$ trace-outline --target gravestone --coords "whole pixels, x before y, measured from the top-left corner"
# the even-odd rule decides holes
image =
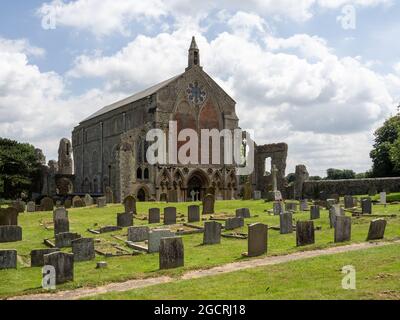
[[[145,226],[139,226],[137,227],[129,227],[128,230],[128,241],[137,242],[141,242],[149,239],[149,231],[150,231],[149,227]]]
[[[248,227],[248,248],[247,257],[253,257],[262,255],[267,252],[268,230],[268,226],[264,224],[260,223],[252,224]]]
[[[69,231],[69,220],[64,218],[60,218],[55,220],[54,221],[54,235],[56,235],[62,233],[68,233]]]
[[[137,213],[136,208],[136,199],[134,196],[130,195],[124,199],[125,214],[126,213],[130,213],[135,214]]]
[[[64,206],[67,210],[68,209],[72,207],[72,201],[70,199],[67,199],[66,201],[65,199]]]
[[[362,214],[372,214],[372,203],[370,199],[363,199],[361,203]]]
[[[65,208],[61,207],[62,208],[57,208],[57,209],[53,211],[53,221],[60,219],[68,219],[68,212]]]
[[[30,213],[35,212],[36,210],[36,206],[35,202],[31,201],[30,200],[27,204],[27,212]]]
[[[170,238],[162,238],[160,242],[159,263],[161,269],[169,269],[176,268],[184,266],[184,252],[183,239],[180,237],[172,237]]]
[[[72,243],[72,241],[78,239],[82,236],[77,233],[66,232],[64,233],[60,233],[55,235],[55,244],[57,248],[62,248],[71,247]]]
[[[251,182],[246,182],[243,188],[243,200],[251,200],[252,196],[252,187],[250,183]]]
[[[127,227],[133,226],[134,222],[132,213],[121,213],[117,214],[117,226],[122,228]]]
[[[297,221],[296,228],[296,242],[298,247],[300,246],[304,246],[308,245],[316,243],[315,242],[315,237],[314,222],[312,221]]]
[[[310,211],[310,220],[313,220],[320,219],[320,207],[316,205],[312,205],[314,206],[311,206]]]
[[[114,203],[114,197],[113,190],[109,186],[105,188],[105,194],[106,202],[107,204]]]
[[[327,199],[326,201],[327,207],[326,207],[328,210],[334,205],[337,203],[336,199]]]
[[[340,205],[341,204],[336,204],[332,206],[331,205],[331,209],[335,211],[335,213],[337,216],[341,216],[345,215],[344,210]]]
[[[26,203],[24,201],[20,200],[17,200],[12,202],[11,207],[15,208],[17,211],[17,213],[24,213],[26,209]]]
[[[293,233],[293,217],[291,212],[286,212],[281,214],[280,215],[280,234],[289,234]]]
[[[149,213],[148,218],[149,224],[156,224],[160,223],[160,209],[158,208],[151,208],[150,210],[149,208]]]
[[[95,259],[95,250],[94,239],[92,238],[81,238],[74,240],[71,242],[72,246],[72,252],[74,256],[74,262],[87,261],[89,261]]]
[[[5,243],[22,241],[22,228],[18,226],[0,226],[0,243]]]
[[[215,206],[215,199],[214,195],[210,194],[209,194],[205,196],[202,202],[203,206],[203,210],[202,213],[203,215],[208,214],[213,214],[215,210],[214,208]]]
[[[65,283],[69,281],[73,281],[74,277],[74,255],[70,253],[59,252],[56,252],[44,255],[44,265],[54,266],[56,274],[56,284],[61,284]]]
[[[302,200],[301,199],[299,204],[300,206],[300,211],[307,211],[309,210],[308,205],[308,200],[306,199]]]
[[[0,270],[9,269],[16,269],[17,267],[17,251],[15,250],[0,250]]]
[[[285,205],[285,211],[291,211],[296,212],[297,210],[297,203],[290,202],[286,202]]]
[[[161,195],[160,193],[160,202],[168,202],[168,195],[166,193],[162,193]]]
[[[329,214],[330,228],[334,228],[336,224],[336,220],[337,216],[336,211],[334,207],[331,207],[329,210]]]
[[[347,194],[344,198],[344,205],[345,209],[349,209],[354,207],[354,198],[352,196],[348,195]]]
[[[375,219],[377,220],[372,220],[370,226],[368,234],[367,241],[375,240],[379,240],[384,238],[385,228],[386,230],[387,221],[383,219]]]
[[[85,206],[92,206],[94,203],[94,201],[92,197],[88,194],[86,194],[84,198]]]
[[[168,208],[164,208],[164,225],[171,225],[176,224],[176,208],[174,207],[166,207]]]
[[[273,209],[274,215],[279,215],[283,213],[284,212],[284,208],[283,203],[282,201],[275,201],[273,204]]]
[[[45,249],[40,249],[32,250],[30,254],[31,260],[31,267],[43,267],[44,265],[44,255],[45,255],[52,253],[61,251],[57,248],[49,248]]]
[[[44,197],[41,201],[40,203],[41,211],[53,211],[54,207],[54,201],[50,198],[48,197]]]
[[[259,190],[255,191],[254,191],[253,195],[253,199],[256,200],[261,200],[262,196],[261,191],[257,191]]]
[[[101,234],[104,233],[116,232],[122,230],[122,227],[116,226],[104,226],[99,229],[99,231]]]
[[[225,222],[225,230],[232,230],[243,227],[244,225],[244,218],[240,217],[235,217],[237,218],[228,218]]]
[[[335,243],[346,242],[351,240],[351,227],[352,221],[350,217],[342,216],[337,216],[336,221],[335,229],[334,238]]]
[[[154,229],[149,231],[148,250],[149,253],[152,253],[159,252],[161,238],[167,238],[172,237],[175,235],[168,229]]]
[[[97,198],[97,202],[96,200],[97,206],[99,208],[103,208],[107,206],[107,201],[105,197],[101,197]]]
[[[387,196],[386,192],[381,192],[380,195],[380,204],[386,205],[387,201]]]
[[[200,207],[196,205],[192,205],[188,207],[188,222],[190,223],[195,222],[199,222],[200,220]]]
[[[237,219],[238,217],[245,218],[251,218],[250,210],[247,208],[241,208],[236,210],[236,215]]]
[[[62,204],[60,200],[57,200],[55,206],[57,208],[63,207],[62,206]]]
[[[85,207],[85,202],[78,196],[74,196],[72,200],[72,206],[75,208],[80,208]]]
[[[18,225],[18,214],[17,209],[13,208],[14,207],[10,207],[4,209],[0,208],[0,226],[14,226]]]
[[[219,223],[215,221],[209,221],[204,223],[204,227],[203,244],[205,245],[220,244],[221,240],[221,233],[222,225]]]

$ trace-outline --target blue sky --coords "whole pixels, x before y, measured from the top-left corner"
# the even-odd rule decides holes
[[[396,112],[396,106],[400,101],[400,41],[399,4],[388,0],[295,0],[204,1],[197,3],[179,0],[115,1],[106,0],[42,1],[2,0],[0,15],[0,136],[31,142],[45,151],[48,160],[55,158],[59,139],[69,137],[73,127],[102,106],[182,72],[187,62],[186,56],[191,34],[196,35],[201,52],[203,68],[238,102],[237,111],[243,128],[256,129],[258,143],[285,142],[289,144],[289,172],[298,163],[306,164],[312,174],[322,175],[328,167],[349,168],[359,172],[367,170],[371,165],[368,155],[373,141],[373,132],[387,117]],[[338,19],[347,4],[354,9],[356,20],[355,29],[345,30]],[[42,28],[42,19],[46,18],[46,6],[50,6],[56,26],[52,31]]]

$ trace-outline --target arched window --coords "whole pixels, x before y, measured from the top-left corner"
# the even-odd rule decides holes
[[[143,169],[139,168],[137,170],[137,179],[141,180],[143,178],[142,174],[142,170]]]
[[[150,169],[146,168],[144,170],[144,179],[147,180],[149,179],[149,170]]]

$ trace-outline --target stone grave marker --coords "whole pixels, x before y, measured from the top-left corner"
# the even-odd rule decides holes
[[[10,207],[4,209],[0,208],[0,226],[14,226],[18,225],[18,214],[17,209],[13,208],[14,207]]]
[[[65,283],[69,281],[73,281],[74,277],[74,255],[70,253],[59,252],[55,252],[45,255],[44,256],[44,265],[49,265],[54,267],[56,272],[56,284],[61,284]]]
[[[262,196],[261,191],[257,190],[255,191],[254,191],[253,195],[253,199],[256,200],[261,200]]]
[[[336,224],[336,220],[337,216],[336,211],[334,207],[331,207],[329,210],[329,216],[330,224],[330,228],[334,228]]]
[[[349,209],[354,207],[354,198],[350,195],[346,195],[344,198],[344,205],[345,209]]]
[[[285,212],[281,214],[280,215],[280,234],[289,234],[293,233],[293,216],[291,212]]]
[[[184,250],[183,241],[182,237],[171,237],[169,238],[162,238],[160,242],[159,263],[161,269],[169,269],[176,268],[184,266]]]
[[[54,207],[54,203],[53,199],[52,199],[48,197],[44,197],[41,201],[40,203],[41,211],[53,211]]]
[[[371,221],[367,239],[367,241],[375,240],[379,240],[384,238],[384,235],[387,224],[387,221],[383,219],[376,219]]]
[[[136,199],[134,196],[130,195],[124,199],[125,214],[126,213],[130,213],[135,214],[137,213],[136,208]]]
[[[26,203],[24,201],[20,200],[17,200],[12,202],[11,207],[15,208],[17,211],[17,213],[24,213],[26,209]]]
[[[301,199],[299,203],[300,207],[300,211],[308,211],[309,209],[308,205],[308,201],[307,199],[303,199],[302,201]]]
[[[128,241],[135,242],[141,242],[149,239],[149,236],[150,228],[146,226],[140,226],[136,227],[129,227],[128,230]]]
[[[335,205],[337,203],[336,199],[327,199],[326,201],[328,211],[333,205]]]
[[[200,220],[200,207],[196,205],[192,205],[188,207],[188,222],[190,223],[195,222],[199,222]]]
[[[107,204],[114,203],[114,197],[113,190],[109,186],[105,188],[105,194],[106,202]]]
[[[215,206],[215,196],[211,194],[207,194],[204,198],[202,202],[203,206],[203,209],[202,213],[203,215],[208,214],[213,214],[215,210],[214,208]]]
[[[80,208],[85,207],[85,202],[78,196],[74,196],[72,200],[72,206],[75,208]]]
[[[87,194],[86,194],[84,198],[85,206],[92,206],[94,203],[94,201],[91,195]]]
[[[297,203],[290,202],[286,202],[285,205],[285,211],[291,211],[296,212],[297,210]]]
[[[60,250],[57,248],[49,248],[45,249],[38,249],[32,250],[30,254],[31,260],[31,267],[43,267],[44,265],[44,255],[50,254],[55,252],[59,252]]]
[[[312,207],[311,205],[310,212],[310,220],[315,220],[320,219],[320,207],[317,205],[313,205]]]
[[[148,220],[149,224],[159,224],[160,222],[160,209],[158,208],[151,208],[150,210],[149,208]]]
[[[241,208],[236,210],[236,217],[249,218],[251,218],[250,210],[247,208]]]
[[[62,218],[54,220],[54,235],[56,235],[62,233],[68,233],[69,231],[69,220],[64,218]]]
[[[337,216],[336,219],[334,238],[335,243],[346,242],[351,240],[351,226],[352,222],[351,217],[341,216]]]
[[[284,208],[283,203],[282,201],[275,201],[273,204],[273,209],[274,215],[279,215],[283,213],[284,212]]]
[[[298,247],[300,246],[304,246],[308,245],[316,243],[315,242],[315,237],[314,222],[312,221],[297,221],[296,228],[296,242]]]
[[[380,195],[380,204],[385,205],[387,204],[387,196],[386,192],[381,192]]]
[[[5,243],[22,241],[22,228],[18,226],[13,226],[7,225],[9,226],[0,226],[0,243]]]
[[[53,219],[54,221],[60,219],[68,219],[68,212],[65,208],[61,207],[62,208],[57,208],[57,209],[53,211]]]
[[[268,230],[268,226],[264,224],[260,223],[251,224],[248,228],[248,248],[247,257],[254,257],[262,255],[267,252]]]
[[[0,270],[9,269],[16,269],[17,267],[17,251],[15,250],[0,250]]]
[[[55,244],[57,248],[62,248],[71,247],[72,243],[72,241],[78,239],[82,236],[77,233],[66,232],[64,233],[60,233],[55,235]]]
[[[31,201],[30,200],[27,204],[27,212],[30,213],[35,212],[36,210],[36,206],[35,202]]]
[[[96,200],[97,206],[99,208],[103,208],[107,206],[107,201],[105,197],[101,197],[97,198],[97,202]]]
[[[68,209],[72,207],[72,201],[70,199],[67,199],[66,201],[65,199],[64,206],[67,210]]]
[[[240,217],[236,217],[234,218],[228,218],[225,222],[225,230],[232,230],[240,228],[244,226],[244,218]]]
[[[72,252],[74,256],[74,262],[87,261],[89,261],[95,259],[95,250],[94,239],[92,238],[81,238],[71,241],[72,248]]]
[[[166,207],[168,208],[164,208],[164,225],[171,225],[176,224],[176,208],[174,207]]]
[[[154,229],[149,231],[148,250],[149,253],[152,253],[159,252],[161,238],[167,238],[172,237],[175,235],[168,229]]]
[[[372,214],[372,203],[370,199],[363,199],[361,203],[362,214]]]
[[[134,222],[132,213],[121,213],[117,214],[117,226],[122,228],[127,227],[133,226]]]
[[[221,240],[221,233],[222,225],[219,223],[215,221],[208,221],[204,223],[204,227],[203,244],[206,245],[220,244]]]

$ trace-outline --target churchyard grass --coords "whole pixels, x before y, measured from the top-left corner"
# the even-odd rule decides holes
[[[200,300],[226,299],[245,300],[294,299],[298,300],[309,299],[317,300],[330,299],[338,300],[347,299],[389,299],[400,300],[400,261],[399,257],[400,247],[399,243],[388,246],[313,258],[274,265],[243,270],[225,274],[189,280],[183,280],[120,293],[110,293],[93,297],[89,299],[116,299],[143,300],[148,299],[177,300],[181,299]],[[345,265],[354,265],[356,272],[356,290],[344,290],[341,285],[344,275],[340,272]]]
[[[76,288],[84,286],[96,286],[111,282],[115,282],[163,275],[178,276],[189,270],[208,268],[219,265],[242,260],[241,254],[247,250],[247,240],[242,240],[222,238],[220,245],[202,246],[203,234],[183,235],[185,251],[185,267],[172,270],[159,270],[158,254],[144,254],[137,256],[130,256],[107,258],[97,255],[95,261],[75,263],[75,281],[56,287],[60,290]],[[19,215],[19,224],[23,229],[23,241],[14,243],[0,244],[0,249],[16,249],[20,258],[18,262],[18,270],[0,270],[0,297],[4,297],[42,291],[41,286],[41,268],[29,268],[29,255],[31,250],[44,248],[43,239],[53,238],[53,230],[47,230],[39,223],[52,221],[52,211],[42,213],[25,213]],[[89,237],[106,240],[124,247],[124,242],[115,239],[111,235],[125,235],[128,229],[108,234],[95,235],[88,232],[87,228],[96,229],[100,226],[116,225],[116,214],[124,211],[122,205],[110,205],[106,208],[89,207],[69,210],[70,231],[79,233],[84,237]],[[279,231],[269,230],[268,255],[280,255],[294,252],[334,246],[334,230],[329,228],[328,214],[326,210],[321,210],[321,219],[314,221],[316,227],[321,227],[321,231],[315,231],[316,244],[297,249],[295,233],[287,235],[280,235]],[[278,227],[280,218],[269,214],[264,211],[272,208],[272,203],[264,203],[264,201],[216,201],[215,211],[234,214],[236,208],[249,207],[253,218],[245,219],[245,227],[234,231],[247,232],[247,224],[259,222]],[[387,207],[379,206],[374,206],[374,214],[399,214],[396,218],[386,217],[388,224],[385,235],[385,240],[392,240],[400,237],[400,205],[388,205]],[[352,236],[352,242],[364,242],[367,236],[369,223],[373,218],[363,217],[353,219]],[[160,207],[177,206],[177,212],[187,214],[187,207],[194,203],[137,203],[138,214],[147,214],[150,207]],[[309,212],[293,214],[294,220],[309,220]],[[95,269],[96,261],[107,261],[108,265],[106,269]],[[135,225],[144,225],[148,222],[135,219]],[[70,248],[62,251],[70,252]]]

